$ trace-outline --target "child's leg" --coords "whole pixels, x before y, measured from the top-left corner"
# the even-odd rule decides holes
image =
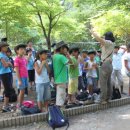
[[[93,82],[91,77],[89,77],[88,80],[88,86],[89,94],[91,94],[92,96],[93,92]]]
[[[47,112],[48,110],[49,101],[45,101],[44,104],[44,106],[46,110]]]
[[[36,83],[36,87],[37,99],[38,108],[42,111],[42,104],[43,100],[44,88],[44,84],[40,83]]]
[[[18,97],[19,104],[22,105],[22,103],[24,100],[24,96],[25,90],[23,89],[22,91],[21,89]]]
[[[39,101],[36,103],[38,104],[38,108],[42,111],[43,111],[42,108],[42,103],[43,102]]]
[[[26,87],[25,90],[25,94],[28,95],[28,87]]]
[[[71,104],[73,100],[72,99],[72,95],[70,94],[68,94],[68,105],[70,102]]]

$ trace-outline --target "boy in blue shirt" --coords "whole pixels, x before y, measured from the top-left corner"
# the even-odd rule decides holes
[[[0,77],[4,87],[4,102],[3,109],[2,107],[3,112],[7,112],[10,111],[9,106],[8,108],[9,99],[11,92],[12,85],[11,81],[12,83],[11,78],[11,71],[10,67],[12,67],[12,64],[9,60],[9,59],[6,54],[7,50],[9,45],[7,43],[3,42],[1,43],[0,44]]]

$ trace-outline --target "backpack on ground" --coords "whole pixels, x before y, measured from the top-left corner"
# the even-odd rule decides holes
[[[31,108],[35,106],[35,105],[34,101],[27,100],[29,101],[23,101],[22,105],[26,107]]]
[[[58,106],[52,105],[53,106],[49,106],[49,114],[48,121],[49,125],[53,128],[53,130],[55,130],[55,128],[57,128],[62,127],[67,125],[67,126],[66,130],[68,129],[69,125],[68,119],[65,117],[64,116],[62,112]]]
[[[119,88],[117,88],[113,87],[112,100],[116,99],[120,99],[121,98],[121,94],[119,90]]]
[[[76,96],[76,99],[80,101],[84,101],[88,100],[88,97],[89,93],[87,92],[82,92]]]
[[[29,107],[23,106],[22,105],[21,110],[22,115],[29,115],[34,114],[41,113],[40,109],[36,106],[32,107]]]

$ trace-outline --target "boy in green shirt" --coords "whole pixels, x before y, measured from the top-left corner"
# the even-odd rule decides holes
[[[57,43],[56,48],[56,55],[55,53],[53,57],[53,61],[54,77],[54,81],[57,86],[56,87],[56,105],[62,107],[64,105],[66,97],[66,90],[68,81],[67,64],[70,63],[71,63],[71,59],[69,54],[68,53],[69,48],[68,47],[62,40],[61,42]]]
[[[76,98],[75,97],[76,93],[78,90],[78,77],[79,73],[78,66],[78,59],[77,61],[79,53],[79,48],[75,47],[74,47],[70,49],[71,58],[72,64],[69,64],[69,71],[68,69],[69,77],[68,92],[68,104],[71,104],[76,103]]]

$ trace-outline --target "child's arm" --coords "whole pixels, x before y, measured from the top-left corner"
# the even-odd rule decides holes
[[[43,67],[46,63],[46,61],[42,61],[42,64],[41,62],[40,67],[37,62],[35,62],[34,67],[39,76],[41,74]]]
[[[12,67],[12,66],[11,62],[7,62],[2,58],[0,59],[3,65],[3,66],[7,68],[8,67]]]
[[[46,63],[47,72],[50,74],[51,70],[50,72],[50,68],[47,62]]]
[[[93,68],[88,67],[88,63],[86,63],[84,67],[84,70],[92,70]]]
[[[19,67],[15,67],[16,77],[17,75],[18,81],[18,85],[22,85],[22,83],[19,72]]]

